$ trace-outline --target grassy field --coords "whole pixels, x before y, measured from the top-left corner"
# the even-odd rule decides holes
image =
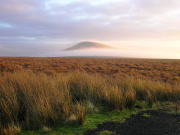
[[[170,60],[142,59],[114,59],[92,58],[41,58],[21,57],[0,57],[0,67],[1,73],[21,70],[24,69],[29,69],[34,71],[35,72],[44,72],[48,74],[52,74],[63,73],[71,72],[76,70],[85,71],[91,73],[106,74],[106,75],[122,77],[129,76],[133,76],[137,78],[160,80],[167,82],[173,82],[180,81],[180,60]]]
[[[177,111],[180,97],[180,60],[154,60],[132,59],[110,59],[88,58],[20,58],[2,57],[0,60],[0,124],[1,134],[42,134],[46,133],[51,134],[73,134],[75,129],[79,129],[76,134],[81,134],[88,129],[93,128],[98,124],[108,120],[114,120],[122,117],[123,116],[128,116],[137,111],[132,111],[137,105],[143,108],[152,108],[154,104],[157,104],[165,102],[173,102],[174,107]]]

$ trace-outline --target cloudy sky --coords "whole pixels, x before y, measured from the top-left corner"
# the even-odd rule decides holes
[[[0,56],[63,56],[75,54],[76,55],[81,55],[77,53],[63,52],[61,50],[74,45],[82,41],[95,41],[111,45],[120,48],[120,51],[104,52],[109,55],[122,56],[152,58],[175,58],[180,59],[180,0],[1,0],[0,5]]]

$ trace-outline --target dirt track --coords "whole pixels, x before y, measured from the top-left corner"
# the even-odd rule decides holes
[[[150,111],[143,111],[137,114],[138,115],[133,115],[129,118],[123,123],[108,122],[101,124],[103,125],[98,125],[98,127],[96,129],[85,132],[84,135],[97,135],[99,131],[100,132],[106,130],[111,131],[117,135],[180,135],[180,115],[171,114],[165,113],[167,112],[148,110]]]

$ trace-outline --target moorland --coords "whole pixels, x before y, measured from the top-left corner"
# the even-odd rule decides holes
[[[0,134],[45,134],[82,134],[89,129],[96,128],[96,125],[111,120],[117,121],[117,118],[120,122],[124,121],[124,117],[138,112],[138,109],[164,108],[164,104],[172,104],[172,107],[177,114],[179,110],[180,90],[180,60],[150,59],[144,59],[92,58],[59,58],[13,57],[0,57]]]

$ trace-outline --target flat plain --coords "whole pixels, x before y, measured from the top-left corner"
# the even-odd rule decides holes
[[[55,135],[58,134],[88,134],[97,131],[95,134],[116,134],[120,133],[120,130],[107,131],[100,130],[101,124],[108,124],[109,121],[114,122],[110,125],[117,125],[117,127],[121,127],[118,123],[123,123],[126,118],[143,110],[145,111],[151,109],[171,112],[179,114],[180,86],[180,60],[150,59],[130,59],[108,58],[61,58],[11,57],[0,57],[0,132],[2,135],[17,134],[28,134],[32,135],[45,134]],[[155,118],[154,113],[150,114],[146,114],[144,113],[141,119],[150,117]],[[177,126],[179,121],[173,124]],[[179,118],[178,114],[175,118]],[[161,112],[156,113],[161,115]]]
[[[63,73],[71,72],[76,70],[89,72],[90,73],[94,73],[105,74],[111,76],[115,75],[118,76],[133,76],[139,78],[145,78],[161,80],[165,82],[178,82],[180,79],[180,60],[156,59],[117,59],[119,58],[114,59],[108,58],[109,59],[101,58],[45,58],[17,57],[1,57],[0,60],[0,67],[1,73],[12,71],[16,71],[24,69],[29,69],[34,71],[35,72],[44,72],[48,74],[52,74]]]

